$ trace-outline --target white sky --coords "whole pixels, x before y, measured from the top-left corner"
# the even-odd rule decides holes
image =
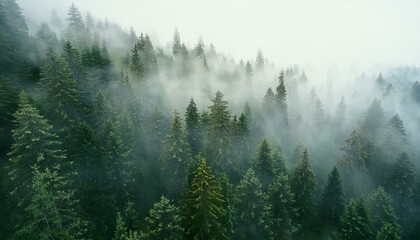
[[[72,1],[60,0],[17,0],[30,20],[50,17],[51,6],[56,7],[59,13],[65,13],[73,1],[83,13],[89,11],[94,16],[102,19],[107,18],[128,30],[131,25],[138,32],[148,33],[153,37],[158,39],[158,44],[165,44],[172,40],[174,29],[178,28],[182,39],[192,48],[201,36],[205,43],[214,43],[216,50],[238,59],[254,59],[259,48],[263,51],[265,57],[277,65],[292,64],[307,64],[340,65],[372,67],[378,64],[399,66],[404,65],[420,65],[420,1],[395,1],[385,0],[345,1],[341,0],[331,1],[322,0],[316,1],[254,1],[238,0],[212,1],[148,0],[76,0]]]

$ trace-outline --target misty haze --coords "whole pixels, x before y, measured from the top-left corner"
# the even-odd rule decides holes
[[[147,240],[292,239],[383,240],[420,239],[420,134],[420,2],[408,1],[232,1],[60,0],[0,0],[0,239],[86,239]]]

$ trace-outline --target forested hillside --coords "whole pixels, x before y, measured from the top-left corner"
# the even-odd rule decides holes
[[[123,30],[118,24],[97,18],[70,3],[66,17],[52,13],[51,20],[32,29],[15,0],[0,0],[0,239],[174,239],[420,239],[420,69],[413,67],[396,67],[380,72],[343,76],[333,66],[325,75],[326,80],[316,81],[300,66],[275,66],[256,48],[256,59],[233,59],[216,50],[216,46],[201,39],[193,46],[187,46],[175,28],[173,39],[165,39],[166,45],[156,45],[148,33]]]

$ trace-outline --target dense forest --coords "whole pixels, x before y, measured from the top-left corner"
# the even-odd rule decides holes
[[[402,67],[387,69],[382,72],[345,76],[348,81],[338,81],[340,75],[334,66],[328,70],[326,81],[315,81],[299,66],[276,66],[268,61],[258,49],[255,59],[237,61],[218,52],[213,44],[207,44],[201,39],[193,46],[187,46],[176,29],[167,45],[155,46],[148,33],[136,33],[133,29],[126,31],[118,25],[83,12],[73,4],[68,6],[68,16],[60,16],[53,11],[50,21],[30,29],[16,0],[0,0],[0,239],[176,239],[375,239],[379,240],[420,239],[420,88],[420,68]]]

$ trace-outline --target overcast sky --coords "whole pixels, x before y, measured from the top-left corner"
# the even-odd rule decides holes
[[[379,64],[399,66],[404,65],[420,65],[420,1],[389,1],[385,0],[375,1],[297,1],[186,1],[98,0],[76,0],[72,1],[58,0],[18,0],[26,16],[31,19],[41,19],[50,16],[50,10],[53,6],[61,13],[65,14],[73,1],[83,13],[90,12],[97,18],[107,18],[127,29],[131,26],[138,32],[150,33],[162,46],[172,40],[174,29],[178,28],[182,39],[191,47],[195,45],[198,38],[202,37],[205,43],[213,42],[217,50],[238,59],[255,58],[257,50],[261,49],[266,57],[277,65],[296,64],[352,65],[369,67]]]

